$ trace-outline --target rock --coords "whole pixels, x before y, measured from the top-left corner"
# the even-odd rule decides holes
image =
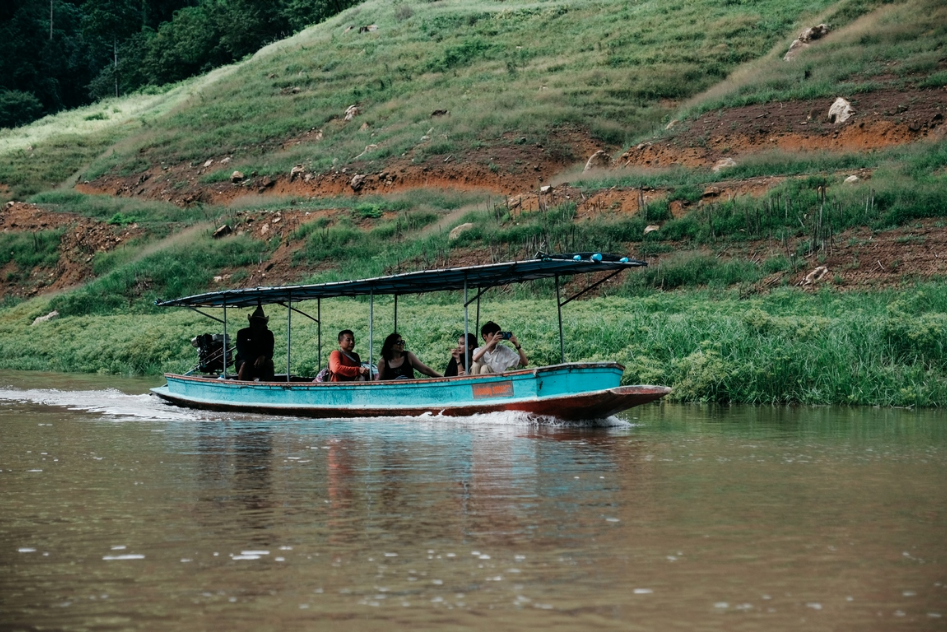
[[[436,117],[449,115],[450,113],[448,110],[444,109],[436,109],[438,110],[434,110],[431,114],[431,117]]]
[[[586,172],[592,170],[592,169],[607,168],[611,165],[611,157],[605,150],[597,150],[588,160],[583,171]]]
[[[552,185],[545,185],[540,188],[540,193],[543,194],[547,194],[552,193],[553,189]]]
[[[370,144],[365,147],[365,148],[362,153],[361,153],[354,158],[357,159],[368,153],[377,149],[378,149],[378,145],[376,144]]]
[[[829,121],[835,124],[839,124],[850,118],[855,112],[850,103],[845,99],[839,96],[829,109],[828,116]]]
[[[351,105],[346,109],[344,117],[344,121],[350,121],[354,119],[357,115],[361,114],[361,110],[355,105]]]
[[[657,231],[660,229],[660,225],[648,225],[644,230],[643,234],[647,235],[648,233]]]
[[[359,34],[363,33],[372,32],[376,31],[378,28],[376,24],[370,24],[372,25],[360,26],[358,32]]]
[[[227,156],[220,161],[222,165],[223,164],[226,164],[230,162],[231,161],[231,157]]]
[[[263,186],[260,188],[269,188],[275,185],[275,180],[270,179],[269,176],[264,176],[261,185]]]
[[[235,170],[232,174],[230,179],[232,183],[239,183],[243,181],[244,177],[243,173]]]
[[[203,165],[204,168],[208,167],[212,165],[214,161],[213,159],[208,159]]]
[[[290,176],[290,182],[294,181],[298,177],[303,176],[305,171],[303,165],[296,165],[291,169]]]
[[[365,131],[370,129],[369,123],[365,122],[360,126],[360,131]]]
[[[232,233],[232,229],[229,225],[225,224],[217,229],[212,236],[215,240],[226,236]]]
[[[457,226],[451,230],[448,237],[448,241],[452,241],[456,239],[464,232],[468,230],[474,226],[474,224],[469,222]]]
[[[266,235],[269,231],[269,225],[267,224],[263,224],[261,230],[261,235]]]
[[[430,140],[430,136],[429,135],[425,135],[420,138],[421,143],[422,142],[425,142]]]
[[[50,321],[59,317],[59,311],[52,311],[46,315],[35,318],[31,325],[33,325]]]
[[[677,119],[674,119],[669,122],[665,128],[665,130],[670,130],[676,126],[679,122]]]
[[[715,173],[727,168],[731,168],[737,166],[737,163],[731,158],[724,158],[717,161],[712,169]]]
[[[10,201],[6,203],[5,208],[8,209],[12,208],[15,204],[15,202],[14,201]]]
[[[799,39],[795,39],[791,44],[789,48],[783,58],[784,61],[790,61],[794,59],[803,49],[808,47],[808,45],[804,43]]]
[[[808,43],[820,39],[829,33],[830,29],[827,25],[823,23],[816,26],[807,28],[800,34],[799,39],[804,43]]]
[[[706,198],[715,197],[719,196],[721,193],[721,189],[717,187],[711,186],[706,188],[702,194],[702,198]]]
[[[308,183],[311,182],[314,178],[313,174],[310,173],[306,173],[304,177],[304,182]]]
[[[819,266],[807,275],[801,283],[801,285],[811,285],[820,281],[828,272],[828,268],[825,266]]]
[[[860,180],[858,176],[854,175],[851,175],[844,179],[844,183],[854,183],[859,181]]]
[[[352,190],[356,192],[360,190],[363,186],[365,180],[365,176],[360,174],[356,174],[350,181],[350,186]]]

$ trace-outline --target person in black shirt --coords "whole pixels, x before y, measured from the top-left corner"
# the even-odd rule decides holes
[[[248,316],[249,326],[238,331],[236,344],[237,352],[235,363],[238,373],[238,380],[249,381],[257,380],[264,381],[274,381],[274,366],[273,362],[274,340],[273,334],[267,327],[268,320],[263,311],[262,307],[258,305],[254,312]]]
[[[463,375],[467,374],[472,363],[471,356],[478,343],[475,335],[468,333],[466,337],[466,345],[464,336],[458,337],[458,346],[450,352],[452,357],[447,366],[444,372],[444,377]]]

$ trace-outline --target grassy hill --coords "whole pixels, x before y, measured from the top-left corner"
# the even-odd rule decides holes
[[[647,377],[675,384],[684,399],[932,404],[943,391],[945,355],[942,318],[947,202],[947,8],[935,0],[770,1],[437,1],[368,2],[264,49],[245,61],[159,93],[110,101],[0,134],[0,197],[29,201],[6,210],[0,244],[0,289],[8,307],[0,311],[0,327],[33,355],[9,352],[4,365],[150,373],[169,359],[185,364],[189,349],[176,345],[149,358],[61,361],[30,342],[26,319],[57,308],[59,335],[134,312],[139,322],[170,323],[149,304],[156,298],[231,286],[324,280],[531,256],[538,250],[597,250],[629,253],[649,260],[649,269],[603,291],[621,301],[674,289],[684,292],[667,305],[720,298],[730,326],[713,334],[731,348],[703,348],[704,324],[645,346],[619,344],[627,322],[615,320],[607,348],[630,366],[649,367]],[[784,375],[750,391],[719,386],[761,360],[747,356],[752,346],[727,336],[795,336],[814,309],[812,290],[863,295],[866,301],[897,301],[903,314],[926,323],[908,351],[896,340],[843,361],[897,366],[906,393],[884,386],[896,377],[865,377],[857,397],[842,378],[829,388],[779,391]],[[833,307],[815,340],[852,340],[838,328],[895,331],[881,311],[855,320]],[[787,301],[798,313],[798,325],[746,327]],[[803,29],[824,22],[831,30],[787,62],[782,58]],[[804,382],[835,361],[813,349],[793,379]],[[837,97],[848,99],[856,113],[845,123],[828,120],[828,108]],[[435,354],[446,334],[425,334],[421,327],[417,349]],[[594,341],[576,346],[573,359],[598,357]],[[601,167],[584,173],[582,167],[596,149],[606,152]],[[217,241],[210,234],[225,222],[235,235]],[[526,301],[533,295],[513,290],[496,296]],[[472,226],[451,241],[446,233],[464,222]]]

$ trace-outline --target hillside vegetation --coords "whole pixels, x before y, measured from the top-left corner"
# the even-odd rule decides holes
[[[570,360],[613,357],[630,367],[625,380],[669,382],[681,399],[766,402],[793,401],[937,405],[947,390],[943,281],[947,256],[947,142],[947,9],[934,0],[875,1],[501,2],[365,2],[216,73],[169,88],[165,95],[114,100],[0,135],[0,180],[10,198],[29,200],[6,209],[2,225],[11,256],[0,268],[7,308],[0,312],[0,327],[16,342],[35,330],[26,321],[56,308],[58,337],[107,321],[116,332],[129,313],[153,337],[193,323],[155,310],[154,299],[234,286],[320,281],[528,257],[539,251],[609,250],[645,258],[650,267],[599,288],[627,318],[608,318],[601,336],[582,323],[599,312],[595,304],[576,304]],[[183,334],[146,352],[130,349],[99,362],[104,342],[56,358],[50,351],[8,352],[3,366],[148,373],[187,364],[191,351]],[[437,358],[456,330],[437,301],[424,300],[410,331],[416,349]],[[525,322],[535,296],[550,289],[516,287],[490,292],[506,319]],[[829,33],[784,62],[783,56],[804,28],[829,23]],[[545,341],[548,322],[528,324],[538,361],[556,361]],[[847,98],[855,113],[844,123],[827,118],[835,97]],[[683,315],[659,334],[648,323],[663,311]],[[641,297],[676,290],[651,311],[636,308]],[[294,371],[316,370],[311,350],[294,357]],[[42,256],[27,257],[22,231],[31,232]],[[604,150],[595,169],[581,169],[596,150]],[[226,223],[232,235],[214,240],[212,233]],[[873,346],[858,343],[859,331],[871,331]],[[447,234],[462,223],[470,225],[452,240]],[[344,310],[346,317],[364,318],[360,308]],[[576,291],[596,279],[573,279]]]

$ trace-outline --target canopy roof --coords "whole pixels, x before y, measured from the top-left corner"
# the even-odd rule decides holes
[[[625,258],[624,262],[613,256],[605,255],[602,261],[591,260],[587,255],[576,261],[570,255],[542,255],[535,260],[519,261],[473,266],[420,271],[367,279],[307,285],[234,289],[207,293],[170,300],[157,300],[157,306],[208,307],[250,307],[259,304],[272,304],[303,301],[312,299],[375,294],[399,295],[465,289],[476,289],[576,274],[623,270],[648,265],[644,262]]]

